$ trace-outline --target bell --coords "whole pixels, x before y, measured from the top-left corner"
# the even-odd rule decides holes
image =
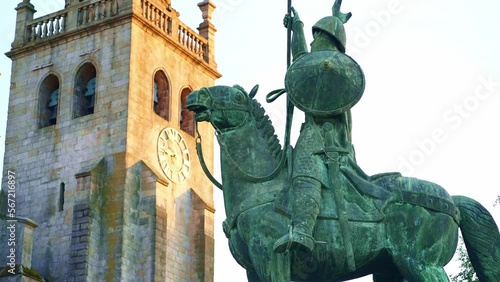
[[[56,124],[57,116],[57,106],[54,107],[50,109],[51,108],[49,108],[51,111],[51,115],[49,119],[49,124],[52,125]]]
[[[87,82],[86,86],[86,90],[84,94],[84,96],[88,97],[91,96],[95,96],[96,78],[94,77]]]
[[[93,96],[90,96],[90,100],[89,105],[87,108],[87,110],[89,113],[93,113],[94,109],[95,101],[95,95],[91,95]]]
[[[50,108],[50,107],[54,107],[57,106],[58,102],[58,95],[59,89],[56,89],[50,94],[49,99],[47,106]]]
[[[153,97],[155,105],[156,104],[160,103],[159,102],[158,93],[158,86],[156,82],[154,82]]]

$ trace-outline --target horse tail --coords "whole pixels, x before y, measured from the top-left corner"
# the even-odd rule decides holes
[[[480,281],[496,282],[500,282],[500,235],[499,230],[491,214],[478,202],[470,198],[462,196],[453,196],[453,200],[460,212],[461,218],[460,227],[469,258]]]

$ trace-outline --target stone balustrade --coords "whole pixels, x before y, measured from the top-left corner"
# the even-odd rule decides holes
[[[66,28],[66,23],[68,15],[67,11],[62,10],[56,13],[50,14],[40,18],[31,21],[27,23],[26,27],[25,36],[25,41],[30,42],[56,35],[60,34],[65,32]]]
[[[20,46],[53,37],[64,33],[73,32],[82,27],[87,27],[92,24],[101,22],[119,14],[121,1],[119,0],[92,0],[94,1],[83,2],[60,11],[38,18],[26,21],[24,32],[14,43]],[[209,59],[208,40],[197,32],[190,28],[179,20],[179,14],[174,9],[162,7],[157,7],[151,0],[135,0],[134,2],[140,5],[140,16],[147,22],[161,33],[171,38],[173,42],[177,44],[199,59],[208,63]],[[35,12],[34,8],[29,8],[31,13]]]
[[[77,13],[76,20],[76,25],[77,27],[90,24],[117,15],[119,12],[119,0],[102,0],[98,1],[94,1],[89,4],[81,5],[75,10],[67,9],[38,18],[31,20],[26,23],[25,38],[24,42],[27,43],[51,37],[68,31],[68,21],[70,13]],[[74,22],[71,26],[75,26]]]
[[[179,21],[175,11],[170,12],[159,8],[149,1],[147,0],[141,0],[142,17],[152,23],[157,28],[167,35],[173,37],[175,36],[174,40],[195,56],[207,62],[206,54],[207,40],[196,32]],[[173,30],[175,26],[176,30]]]
[[[86,5],[79,8],[78,9],[77,26],[86,25],[118,14],[120,9],[119,4],[119,0],[100,0]]]
[[[172,36],[172,31],[173,15],[170,13],[168,14],[163,11],[155,6],[150,2],[146,0],[141,0],[141,4],[142,14],[143,17],[150,22],[155,26],[167,34]]]
[[[206,48],[207,44],[207,40],[194,31],[188,27],[180,23],[178,27],[178,42],[182,45],[188,50],[195,54],[197,56],[201,58],[205,59]]]

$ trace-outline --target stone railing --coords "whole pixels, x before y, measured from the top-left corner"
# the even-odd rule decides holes
[[[167,14],[160,9],[155,6],[147,0],[141,0],[141,4],[142,14],[143,17],[150,22],[155,26],[167,34],[172,36],[172,31],[173,17],[171,13]]]
[[[178,30],[178,42],[188,50],[197,56],[207,61],[205,56],[206,52],[207,40],[197,33],[188,27],[183,25],[184,24],[179,23]]]
[[[124,14],[131,7],[120,7],[123,1],[119,0],[92,0],[69,6],[63,10],[32,20],[27,20],[19,33],[20,36],[15,39],[14,45],[21,46],[27,43],[31,43],[65,33],[74,32],[80,28],[104,21],[119,14],[121,8]],[[140,14],[144,20],[150,24],[161,33],[169,37],[180,47],[201,60],[209,63],[209,57],[210,53],[207,39],[199,33],[190,28],[179,20],[179,14],[173,9],[159,8],[149,0],[134,0],[140,3]],[[35,11],[33,6],[27,8],[32,16]],[[24,18],[30,18],[26,14]]]
[[[175,11],[170,12],[166,12],[156,6],[148,0],[141,0],[142,16],[154,26],[168,36],[172,37],[176,42],[195,56],[205,61],[207,61],[206,53],[207,55],[207,40],[196,32],[179,21]]]
[[[86,25],[109,17],[114,16],[118,14],[120,9],[119,0],[101,0],[99,1],[94,1],[94,2],[78,8],[77,26]]]
[[[26,27],[25,36],[25,41],[30,42],[35,41],[39,39],[45,38],[63,33],[66,31],[66,23],[68,16],[68,12],[63,10],[56,13],[50,14],[40,18],[31,21],[27,23]]]
[[[28,43],[58,35],[68,31],[68,28],[72,30],[76,27],[90,24],[117,15],[120,9],[120,0],[98,0],[88,4],[80,5],[76,7],[72,7],[38,18],[26,22],[26,28],[24,36],[24,42]]]

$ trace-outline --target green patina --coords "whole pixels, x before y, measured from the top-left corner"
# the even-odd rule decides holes
[[[340,13],[341,0],[337,0],[333,6],[332,15],[321,19],[313,27],[314,40],[308,53],[301,21],[295,9],[285,16],[284,23],[293,33],[291,46],[294,62],[288,69],[285,80],[286,89],[271,92],[267,101],[276,99],[280,94],[287,92],[291,103],[305,113],[305,120],[294,148],[279,145],[272,126],[264,110],[254,98],[257,91],[257,86],[249,94],[239,86],[214,86],[195,91],[187,97],[188,109],[194,111],[198,122],[210,122],[216,131],[221,153],[222,186],[226,215],[224,227],[232,254],[237,262],[246,269],[249,281],[341,281],[372,274],[375,281],[449,281],[443,268],[452,258],[457,247],[458,229],[462,232],[474,267],[481,281],[500,281],[500,235],[497,226],[488,211],[475,200],[460,196],[451,196],[440,186],[431,182],[403,176],[398,173],[386,173],[369,176],[357,165],[351,138],[351,109],[360,99],[364,90],[364,75],[359,65],[345,53],[345,31],[343,25],[352,15]],[[199,156],[203,165],[203,157],[200,151]]]

